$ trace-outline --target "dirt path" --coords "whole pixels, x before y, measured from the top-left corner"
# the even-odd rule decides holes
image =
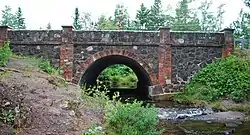
[[[18,115],[18,119],[15,120],[15,130],[16,134],[21,135],[80,135],[85,130],[93,123],[100,123],[102,117],[97,114],[84,106],[84,100],[81,99],[81,91],[79,87],[73,84],[69,84],[65,87],[60,87],[56,86],[57,82],[64,82],[59,78],[50,76],[50,75],[40,72],[36,72],[39,70],[31,64],[35,64],[24,59],[12,59],[8,65],[4,70],[4,75],[0,76],[0,91],[3,97],[0,97],[0,101],[1,105],[5,105],[14,107]],[[5,135],[10,134],[12,128],[5,129],[7,126],[0,122],[0,131],[1,135]],[[6,68],[16,69],[12,71]]]

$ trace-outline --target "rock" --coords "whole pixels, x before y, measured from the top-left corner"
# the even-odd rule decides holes
[[[206,123],[211,124],[213,122],[211,121],[206,121]]]
[[[61,105],[60,103],[60,107],[65,110],[68,110],[69,108],[69,102],[68,101],[64,101]]]
[[[49,112],[53,115],[59,116],[61,113],[59,109],[53,108],[49,108]]]
[[[236,121],[243,121],[245,116],[243,113],[239,112],[227,111],[229,112],[220,112],[207,115],[201,116],[199,116],[199,120],[200,119],[204,121],[207,121],[222,122],[222,123]]]
[[[233,123],[225,123],[225,126],[230,128],[234,128],[238,126],[239,125],[237,125]]]
[[[184,118],[189,117],[185,114],[178,114],[176,118],[177,119],[186,119]]]
[[[73,110],[72,109],[69,113],[70,116],[75,116],[75,111]]]

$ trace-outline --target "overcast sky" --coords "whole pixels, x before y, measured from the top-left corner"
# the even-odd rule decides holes
[[[95,21],[102,14],[109,16],[113,15],[116,4],[124,4],[128,9],[129,15],[133,18],[135,15],[136,11],[139,7],[142,2],[149,7],[153,2],[153,0],[0,0],[0,10],[3,10],[5,5],[8,5],[12,7],[13,11],[17,11],[16,10],[19,5],[22,8],[28,29],[38,29],[41,27],[46,27],[49,21],[52,25],[52,29],[61,29],[61,25],[68,25],[72,24],[72,15],[73,17],[75,7],[78,7],[81,12],[90,12]],[[214,0],[214,8],[223,3],[227,4],[225,7],[226,13],[224,14],[225,26],[229,25],[233,20],[237,19],[239,11],[243,5],[243,0]],[[170,5],[174,8],[176,7],[177,0],[162,0],[163,7]],[[193,5],[198,5],[198,2]],[[198,1],[200,0],[195,0]]]

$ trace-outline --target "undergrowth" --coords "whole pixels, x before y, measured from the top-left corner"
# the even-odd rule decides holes
[[[9,42],[4,43],[6,44],[0,45],[0,67],[6,66],[12,54],[12,52],[10,48],[10,42],[8,41]]]
[[[119,97],[119,93],[115,93],[113,97],[110,98],[108,95],[108,89],[103,83],[98,81],[97,85],[89,88],[83,87],[82,96],[83,99],[87,105],[91,106],[98,114],[102,114],[104,117],[104,122],[103,126],[104,128],[104,132],[109,135],[160,135],[163,131],[158,131],[157,126],[159,121],[157,117],[157,111],[155,107],[147,105],[143,107],[142,102],[135,101],[131,103],[122,103]],[[91,126],[90,129],[83,134],[85,135],[100,135],[100,131],[95,131]]]
[[[250,100],[250,54],[245,52],[239,51],[241,52],[237,52],[227,58],[223,58],[216,61],[208,65],[204,68],[197,74],[195,76],[187,85],[183,94],[177,95],[174,99],[178,101],[186,101],[191,102],[197,100],[201,100],[210,102],[211,101],[215,101],[224,98],[229,98],[236,102],[241,102],[246,100]]]

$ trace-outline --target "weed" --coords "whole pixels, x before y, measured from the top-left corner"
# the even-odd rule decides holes
[[[111,98],[109,98],[108,93],[109,92],[106,86],[102,82],[98,81],[97,85],[89,88],[83,87],[82,97],[86,104],[91,105],[91,107],[98,111],[98,114],[104,115],[105,121],[104,127],[106,134],[111,135],[160,135],[163,131],[158,131],[157,127],[159,120],[157,116],[157,111],[155,107],[147,105],[142,107],[142,102],[135,101],[131,103],[122,103],[119,97],[119,93],[117,93]],[[89,132],[83,135],[99,135],[99,132]],[[95,131],[92,128],[91,131]]]
[[[3,110],[0,114],[0,121],[1,121],[5,123],[9,123],[13,124],[15,119],[15,117],[13,116],[15,116],[13,111],[11,110]]]
[[[0,45],[0,67],[6,66],[12,54],[12,52],[10,48],[10,42],[9,41],[7,42],[3,45]]]
[[[85,135],[101,135],[103,131],[101,130],[103,130],[102,127],[95,124],[91,126],[87,131],[82,134]]]
[[[49,60],[43,59],[41,58],[39,62],[39,63],[38,67],[43,71],[50,74],[54,74],[52,75],[56,74],[57,70],[51,65]]]
[[[23,76],[26,77],[30,78],[31,76],[31,72],[27,71],[24,71]]]

